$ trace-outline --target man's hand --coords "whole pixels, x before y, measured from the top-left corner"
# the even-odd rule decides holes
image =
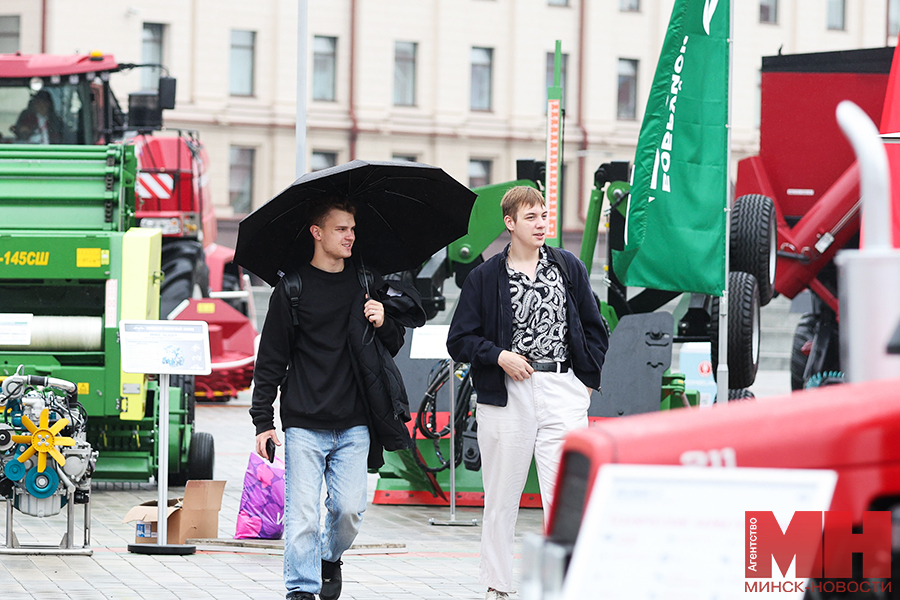
[[[498,364],[514,381],[522,381],[530,377],[534,370],[528,362],[526,358],[521,355],[506,350],[502,350],[498,358]]]
[[[256,436],[256,451],[258,455],[267,460],[269,459],[266,451],[266,442],[268,439],[272,439],[276,446],[282,446],[275,429],[270,429],[272,430],[264,431]]]
[[[370,298],[366,302],[364,306],[364,313],[367,319],[373,324],[376,329],[381,327],[384,323],[384,307],[382,303]]]

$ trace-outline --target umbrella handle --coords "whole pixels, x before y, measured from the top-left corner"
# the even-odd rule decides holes
[[[359,274],[361,279],[362,279],[366,294],[366,299],[372,299],[370,292],[368,278],[368,274],[365,268],[363,259],[360,256],[360,269]],[[370,344],[374,341],[375,333],[375,327],[371,322],[367,321],[367,326],[363,334],[362,343],[365,346]],[[370,330],[371,332],[371,336],[369,336]]]

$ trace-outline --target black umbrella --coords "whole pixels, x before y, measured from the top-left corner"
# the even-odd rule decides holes
[[[308,204],[334,196],[350,200],[356,207],[356,238],[352,254],[383,274],[417,268],[436,252],[467,233],[469,218],[476,194],[437,167],[411,162],[374,162],[355,160],[348,163],[304,175],[285,190],[249,215],[240,222],[234,261],[274,286],[284,273],[310,261],[313,254],[313,243],[307,220]]]

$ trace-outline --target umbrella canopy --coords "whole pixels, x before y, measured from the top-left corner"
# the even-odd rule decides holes
[[[418,163],[354,161],[304,175],[281,193],[240,221],[234,261],[272,285],[276,285],[282,274],[312,260],[314,246],[306,214],[310,204],[332,197],[350,200],[356,207],[356,238],[352,254],[383,274],[417,268],[436,252],[467,233],[470,213],[477,195],[437,167]]]

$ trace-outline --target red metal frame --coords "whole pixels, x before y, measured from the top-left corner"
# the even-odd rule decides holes
[[[765,58],[761,81],[760,154],[739,162],[735,195],[763,194],[773,199],[776,208],[779,252],[775,289],[790,299],[809,286],[838,314],[838,299],[817,278],[818,274],[859,231],[859,176],[852,149],[837,125],[835,111],[839,102],[848,99],[859,105],[877,124],[881,119],[889,77],[884,65],[885,49]],[[824,252],[817,252],[815,245],[825,233],[836,238]],[[766,59],[772,64],[767,70]]]
[[[252,380],[255,355],[257,332],[248,318],[220,299],[205,298],[203,299],[190,299],[187,307],[174,317],[174,320],[199,320],[208,322],[212,368],[212,373],[207,376],[196,376],[195,381],[195,395],[210,400],[228,399],[237,396],[238,392],[248,389]]]

